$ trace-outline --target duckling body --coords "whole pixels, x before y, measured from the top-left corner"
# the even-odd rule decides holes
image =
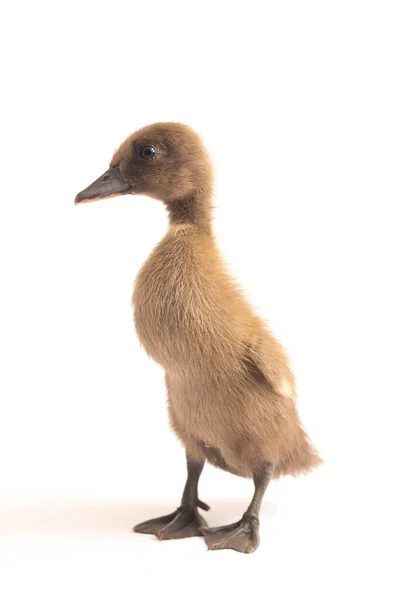
[[[210,549],[230,548],[244,552],[254,551],[258,544],[258,518],[262,498],[271,477],[306,472],[319,464],[320,458],[310,443],[299,420],[295,404],[295,382],[284,350],[253,310],[227,271],[215,242],[211,226],[212,171],[208,156],[197,134],[181,124],[157,124],[143,129],[127,139],[114,156],[110,170],[114,188],[108,189],[110,179],[105,178],[106,197],[118,193],[118,185],[123,193],[142,193],[162,199],[169,213],[169,229],[143,266],[137,277],[133,298],[135,323],[138,336],[146,352],[165,369],[169,414],[172,427],[186,449],[188,477],[181,505],[174,513],[136,526],[135,531],[156,534],[160,539],[203,535]],[[197,508],[209,508],[197,498],[197,485],[205,460],[216,466],[242,477],[254,477],[255,493],[252,502],[240,521],[224,528],[209,529]],[[91,194],[101,195],[101,178],[77,196],[77,202],[92,200]],[[141,155],[152,152],[156,153],[149,159]]]
[[[258,317],[254,314],[241,293],[226,272],[212,236],[207,232],[199,231],[193,223],[185,226],[172,224],[167,234],[143,266],[137,278],[133,299],[136,329],[140,340],[147,353],[165,368],[170,420],[174,430],[194,459],[205,459],[237,475],[251,477],[256,463],[262,458],[275,464],[275,474],[288,473],[296,474],[311,467],[316,456],[310,446],[298,421],[294,403],[295,386],[293,377],[283,351]],[[214,457],[215,450],[222,457],[218,462]],[[207,456],[207,448],[213,449]]]

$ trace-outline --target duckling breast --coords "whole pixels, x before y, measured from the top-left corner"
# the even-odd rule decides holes
[[[133,297],[134,314],[136,330],[141,343],[149,355],[167,370],[179,372],[230,369],[238,359],[241,334],[240,329],[240,320],[230,308],[229,299],[221,286],[215,267],[212,250],[204,239],[184,228],[178,232],[169,232],[152,253],[138,274]]]

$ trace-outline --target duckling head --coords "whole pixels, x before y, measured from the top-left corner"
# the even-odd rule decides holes
[[[178,123],[157,123],[143,128],[129,136],[114,153],[108,170],[89,186],[78,194],[75,199],[75,205],[126,194],[143,194],[161,200],[170,208],[175,204],[188,203],[192,197],[194,203],[198,203],[200,198],[210,198],[212,185],[212,169],[208,154],[198,134],[186,125]]]

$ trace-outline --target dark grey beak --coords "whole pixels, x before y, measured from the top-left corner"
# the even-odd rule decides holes
[[[89,186],[78,194],[75,199],[75,204],[78,204],[126,194],[130,193],[133,189],[132,185],[123,179],[118,167],[111,167],[100,177]]]

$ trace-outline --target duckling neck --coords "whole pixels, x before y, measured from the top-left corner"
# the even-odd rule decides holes
[[[195,191],[193,194],[167,203],[167,208],[169,215],[169,221],[171,226],[188,224],[194,226],[205,233],[211,233],[211,203],[209,195]]]

